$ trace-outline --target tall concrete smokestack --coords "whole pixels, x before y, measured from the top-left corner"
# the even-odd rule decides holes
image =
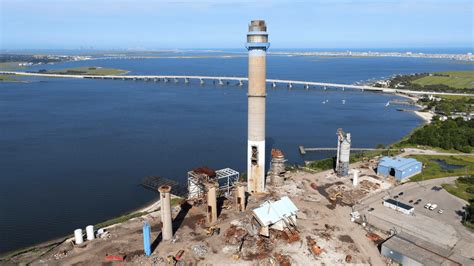
[[[171,211],[170,192],[171,188],[172,187],[164,185],[166,186],[162,186],[158,189],[160,193],[161,213],[161,220],[163,224],[162,231],[162,240],[171,240],[172,238],[172,220]]]
[[[249,31],[247,35],[247,40],[246,47],[249,51],[248,80],[248,158],[247,162],[248,190],[251,193],[259,193],[265,191],[265,139],[266,81],[266,51],[269,47],[268,38],[265,21],[261,20],[252,20],[249,26]]]

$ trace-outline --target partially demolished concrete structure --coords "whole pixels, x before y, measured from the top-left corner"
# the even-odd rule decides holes
[[[258,224],[259,229],[259,234],[263,235],[268,237],[270,232],[269,229],[271,228],[276,230],[283,231],[286,229],[291,230],[296,229],[296,217],[298,209],[292,201],[286,196],[284,196],[279,200],[274,202],[268,201],[265,202],[257,208],[252,211],[254,219]]]
[[[270,169],[268,173],[267,180],[268,178],[268,183],[270,183],[273,185],[280,185],[283,183],[284,179],[284,174],[286,173],[285,164],[286,160],[282,151],[278,149],[272,149],[271,152],[272,159],[270,165]]]
[[[236,171],[230,168],[226,168],[215,171],[213,169],[206,167],[200,167],[192,170],[187,173],[188,193],[187,200],[201,200],[205,199],[206,191],[206,184],[211,183],[217,182],[217,187],[218,193],[223,192],[229,195],[231,190],[234,188],[236,182],[239,180],[240,174]]]

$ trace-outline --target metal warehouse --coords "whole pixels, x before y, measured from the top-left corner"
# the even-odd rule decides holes
[[[379,162],[377,169],[377,174],[387,177],[387,176],[391,176],[395,177],[399,181],[404,181],[410,177],[419,173],[421,173],[422,169],[422,163],[413,158],[393,157],[383,157]]]

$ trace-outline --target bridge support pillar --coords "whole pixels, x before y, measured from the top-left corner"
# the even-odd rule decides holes
[[[174,82],[177,83],[178,83],[178,79],[176,78],[174,78]]]
[[[185,78],[184,81],[187,85],[189,83],[189,79],[187,78]]]
[[[203,85],[204,84],[204,80],[202,79],[200,79],[200,84]]]
[[[275,88],[277,87],[277,84],[274,82],[272,82],[272,87]]]
[[[305,86],[306,91],[307,90],[309,89],[309,85],[307,83]]]
[[[239,82],[238,86],[243,86],[243,81],[241,80],[239,80]]]
[[[219,79],[218,83],[219,81],[219,85],[222,85],[220,86],[224,85],[224,83],[222,79]]]
[[[288,83],[288,87],[290,90],[293,86],[292,83]]]

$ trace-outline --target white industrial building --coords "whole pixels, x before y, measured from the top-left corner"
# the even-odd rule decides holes
[[[401,212],[408,215],[412,215],[414,211],[414,207],[401,202],[397,201],[393,199],[385,199],[383,205],[385,206]]]

